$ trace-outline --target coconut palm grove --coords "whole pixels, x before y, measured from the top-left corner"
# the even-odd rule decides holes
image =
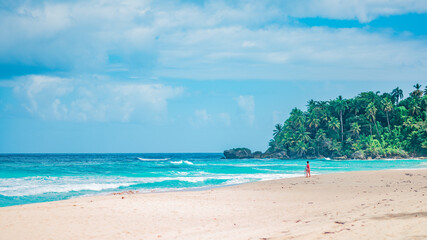
[[[399,158],[427,156],[427,85],[423,92],[421,84],[417,84],[407,98],[403,98],[404,94],[400,88],[395,88],[391,93],[369,92],[363,92],[351,99],[345,99],[340,96],[334,100],[326,101],[309,100],[306,111],[295,108],[291,111],[290,116],[283,124],[276,124],[273,136],[269,143],[269,147],[265,154],[272,155],[280,153],[284,158],[319,158],[328,157],[338,159],[352,158],[357,159],[384,158]]]

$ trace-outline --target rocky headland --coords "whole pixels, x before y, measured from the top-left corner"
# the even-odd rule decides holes
[[[271,148],[265,152],[257,151],[253,152],[248,148],[232,148],[234,149],[225,150],[223,154],[225,159],[287,159],[332,159],[337,160],[356,159],[360,160],[383,159],[427,159],[427,157],[414,155],[408,155],[407,153],[403,152],[399,154],[390,155],[386,157],[382,157],[374,155],[366,155],[362,153],[357,152],[349,156],[344,155],[344,156],[337,155],[325,156],[309,156],[307,155],[303,156],[299,156],[294,154],[290,155],[285,151],[271,151]]]

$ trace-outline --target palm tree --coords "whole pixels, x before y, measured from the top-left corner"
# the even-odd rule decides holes
[[[320,123],[320,119],[318,118],[313,114],[311,116],[310,114],[309,123],[309,127],[312,128],[314,127],[316,129],[319,127]]]
[[[275,125],[275,129],[273,131],[273,136],[274,138],[282,131],[283,127],[280,123]]]
[[[424,92],[424,96],[427,96],[427,87],[426,85]]]
[[[367,114],[369,118],[375,126],[378,136],[380,136],[376,122],[376,115],[377,109],[373,103],[369,103],[366,110],[366,114]]]
[[[409,107],[408,109],[411,114],[411,115],[416,116],[414,115],[419,115],[421,109],[418,103],[415,99],[411,99],[411,101],[409,103]]]
[[[317,102],[312,99],[310,100],[309,101],[307,105],[308,109],[307,110],[308,112],[312,112],[315,107],[316,107],[317,103]]]
[[[358,100],[355,99],[351,101],[350,104],[350,108],[351,110],[349,111],[353,111],[355,116],[357,116],[357,115],[360,111],[361,110],[361,106]]]
[[[414,90],[411,94],[411,96],[418,97],[420,98],[421,97],[423,93],[421,89],[420,91],[421,85],[417,83],[417,85],[416,83],[413,87],[417,90]]]
[[[321,120],[324,122],[328,122],[329,118],[329,115],[328,114],[324,109],[321,113]]]
[[[335,111],[339,113],[340,120],[341,132],[341,142],[344,143],[343,138],[343,116],[345,109],[346,111],[347,105],[347,104],[345,100],[343,100],[342,96],[340,96],[336,99],[334,107]]]
[[[421,105],[425,108],[425,120],[427,123],[427,95],[424,95],[424,96],[421,101]],[[426,89],[427,91],[427,86]]]
[[[403,91],[398,87],[393,90],[392,90],[391,94],[393,103],[398,104],[399,100],[403,98]]]
[[[319,149],[322,142],[326,139],[326,135],[323,129],[320,129],[316,134],[315,138],[317,147],[317,154],[320,155],[320,149]]]
[[[294,128],[297,128],[304,125],[305,119],[304,113],[299,109],[297,108],[292,109],[289,120],[290,120],[293,127],[294,125]]]
[[[301,141],[303,142],[307,142],[311,140],[309,133],[310,135],[310,133],[305,131],[305,128],[301,127],[303,128],[300,128],[297,134],[298,134],[297,138],[301,143]]]
[[[328,124],[328,128],[329,128],[335,131],[339,128],[339,123],[337,118],[333,117],[331,117],[329,122]]]
[[[358,139],[359,137],[359,135],[361,130],[360,125],[356,122],[354,122],[351,126],[351,133],[352,131],[353,135],[356,135]]]
[[[370,132],[371,137],[373,133],[372,132],[372,125],[370,119],[370,117],[368,113],[365,113],[364,119],[363,117],[364,122],[367,122],[369,126]]]
[[[393,105],[389,99],[387,98],[382,101],[384,111],[385,111],[387,119],[388,127],[390,133],[391,128],[390,130],[389,113],[393,108]]]
[[[308,150],[307,147],[306,143],[299,141],[301,142],[298,142],[296,146],[295,145],[296,151],[301,158],[307,151]]]

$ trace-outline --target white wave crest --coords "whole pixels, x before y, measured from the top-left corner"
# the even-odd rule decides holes
[[[63,178],[55,177],[26,177],[24,178],[0,179],[0,195],[7,196],[20,196],[37,195],[47,193],[60,193],[76,191],[100,191],[110,189],[116,189],[116,188],[129,186],[135,184],[132,182],[126,182],[128,181],[109,179],[103,180],[92,178],[89,179],[80,177],[61,177]]]
[[[170,161],[171,164],[173,164],[177,165],[185,163],[186,164],[190,165],[194,165],[195,164],[191,162],[186,160],[182,161],[184,160],[179,160],[181,161]]]
[[[130,187],[135,186],[132,190],[137,190],[143,187],[144,183],[158,183],[166,181],[176,181],[194,183],[203,182],[211,180],[223,180],[226,182],[221,185],[233,185],[247,182],[271,180],[276,179],[302,176],[302,174],[215,174],[202,172],[196,174],[200,176],[187,176],[180,172],[179,176],[163,177],[138,177],[134,178],[130,177],[116,177],[76,176],[52,177],[41,176],[18,178],[0,178],[0,195],[7,196],[25,196],[38,195],[48,193],[60,193],[84,191],[92,191],[101,192],[106,190],[109,191],[123,187]]]

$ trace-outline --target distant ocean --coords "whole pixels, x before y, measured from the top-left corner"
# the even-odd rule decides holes
[[[221,159],[223,155],[218,153],[181,153],[179,154],[0,154],[0,207],[32,203],[67,199],[79,196],[104,194],[132,190],[143,192],[150,192],[173,191],[187,189],[200,189],[259,181],[304,176],[305,160],[286,160],[264,159],[233,160]],[[427,160],[374,160],[368,161],[344,160],[340,161],[330,160],[310,160],[312,174],[321,174],[337,172],[389,169],[404,169],[427,168]]]

